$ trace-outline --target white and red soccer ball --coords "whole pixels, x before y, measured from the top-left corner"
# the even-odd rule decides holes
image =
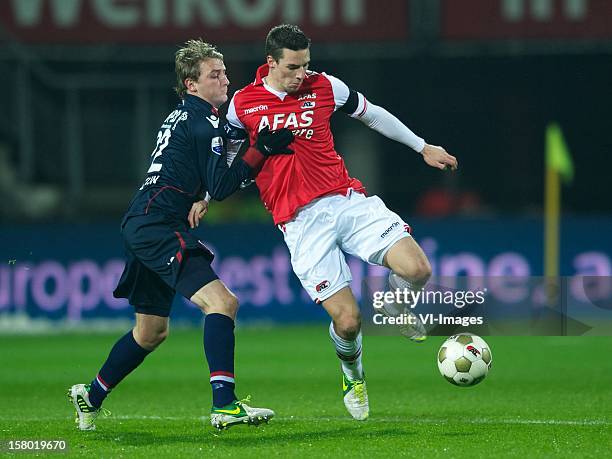
[[[489,346],[481,337],[468,333],[461,333],[449,337],[442,345],[438,353],[437,361],[440,372],[450,383],[460,386],[472,386],[482,381],[487,375],[492,363],[492,354]]]

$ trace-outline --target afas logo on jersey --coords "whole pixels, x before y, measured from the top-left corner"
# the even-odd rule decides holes
[[[310,110],[300,113],[299,118],[296,113],[291,113],[287,114],[283,113],[278,113],[272,116],[271,118],[267,115],[262,116],[258,127],[258,131],[262,130],[263,128],[268,127],[273,131],[283,127],[289,129],[305,128],[311,126],[313,122],[314,111]]]
[[[222,154],[223,150],[223,141],[222,137],[217,136],[219,137],[213,137],[211,141],[211,149],[215,154],[220,155]]]
[[[299,95],[298,101],[300,101],[308,99],[316,99],[317,96],[315,92],[312,93],[304,94],[300,96]]]

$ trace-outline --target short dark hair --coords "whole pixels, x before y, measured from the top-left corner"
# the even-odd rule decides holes
[[[285,48],[296,51],[310,48],[311,41],[297,25],[289,24],[282,24],[273,27],[267,35],[265,47],[266,56],[271,56],[275,61],[279,61],[282,56],[282,50]]]

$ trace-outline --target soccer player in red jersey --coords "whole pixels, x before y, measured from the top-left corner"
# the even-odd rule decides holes
[[[266,40],[266,63],[258,68],[254,82],[235,93],[230,103],[227,118],[230,124],[247,131],[252,144],[262,130],[291,129],[295,140],[288,146],[294,151],[294,155],[280,155],[267,160],[256,178],[262,201],[283,234],[290,252],[293,270],[313,300],[323,305],[332,320],[329,331],[342,365],[344,403],[353,418],[364,421],[370,413],[361,359],[362,344],[360,311],[350,288],[351,275],[343,252],[356,256],[371,264],[381,265],[391,269],[390,286],[420,289],[431,276],[431,267],[424,253],[411,236],[408,225],[376,196],[366,197],[364,185],[357,179],[350,177],[343,160],[336,151],[330,126],[330,118],[335,111],[342,111],[384,135],[406,145],[422,155],[425,162],[432,167],[457,169],[457,160],[442,148],[428,144],[382,107],[377,106],[333,76],[308,70],[310,58],[310,40],[296,25],[279,25],[270,30]],[[418,341],[425,338],[424,329],[403,330],[408,337]]]

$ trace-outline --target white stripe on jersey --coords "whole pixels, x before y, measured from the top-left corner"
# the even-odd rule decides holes
[[[349,87],[341,80],[331,75],[322,72],[321,74],[329,80],[331,84],[335,103],[335,110],[337,110],[345,104],[348,99],[350,91]],[[351,117],[358,117],[362,115],[365,110],[366,100],[362,94],[358,92],[358,106],[354,113],[350,114]]]
[[[243,123],[239,119],[236,110],[234,101],[236,94],[240,91],[236,91],[230,102],[226,118],[229,123],[233,126],[241,129],[246,131],[246,128]]]

